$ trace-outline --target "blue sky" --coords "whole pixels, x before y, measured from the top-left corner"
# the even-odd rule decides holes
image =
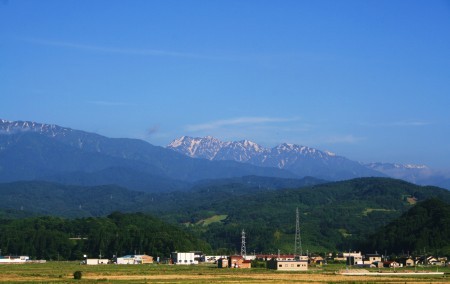
[[[44,1],[0,0],[0,118],[11,120],[28,120],[59,125],[115,137],[139,138],[162,147],[181,135],[200,137],[211,135],[224,140],[251,140],[269,148],[284,141],[331,151],[354,160],[365,162],[378,161],[423,164],[439,169],[450,169],[450,9],[450,1],[365,0],[347,1],[241,1],[114,1],[86,0]]]

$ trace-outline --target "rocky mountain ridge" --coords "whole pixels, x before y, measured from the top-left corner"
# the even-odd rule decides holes
[[[421,165],[377,162],[364,164],[356,161],[352,161],[346,158],[327,151],[323,151],[313,148],[294,144],[284,143],[272,148],[266,148],[254,142],[247,140],[225,142],[211,136],[193,138],[188,136],[183,136],[169,143],[167,148],[191,157],[212,160],[231,160],[264,167],[268,166],[288,170],[300,176],[311,176],[328,180],[339,180],[367,176],[385,176],[404,180],[421,185],[434,185],[450,189],[450,174],[433,170],[425,165]]]
[[[41,180],[88,186],[108,184],[117,184],[128,188],[144,191],[155,191],[178,190],[188,188],[190,183],[198,180],[239,177],[250,175],[289,178],[297,178],[293,173],[275,168],[264,168],[232,161],[212,161],[190,158],[159,146],[155,146],[143,140],[123,138],[110,138],[97,134],[54,125],[23,121],[14,121],[0,120],[0,182],[9,182],[23,180]]]
[[[386,176],[382,173],[368,168],[361,164],[330,152],[321,151],[310,147],[293,144],[284,143],[272,148],[266,148],[254,142],[247,140],[228,142],[223,142],[216,138],[209,136],[201,138],[196,138],[185,136],[171,142],[167,148],[194,158],[201,158],[214,161],[219,160],[229,160],[251,164],[256,166],[267,167],[274,167],[288,170],[299,176],[312,176],[323,179],[330,180],[342,180],[352,178],[367,176]]]

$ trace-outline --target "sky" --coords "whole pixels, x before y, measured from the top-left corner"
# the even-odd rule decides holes
[[[225,141],[251,140],[265,147],[272,147],[285,142],[326,150],[359,162],[391,162],[427,165],[432,168],[450,170],[450,0],[340,0],[300,0],[290,1],[238,0],[145,1],[89,0],[0,0],[0,119],[25,120],[58,125],[114,137],[143,139],[154,145],[164,146],[182,135],[197,137],[213,136]]]

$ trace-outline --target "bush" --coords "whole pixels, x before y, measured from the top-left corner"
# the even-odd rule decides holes
[[[74,279],[80,280],[82,277],[82,272],[80,271],[76,271],[73,273]]]
[[[266,262],[261,260],[252,260],[251,263],[251,267],[254,268],[266,268]]]

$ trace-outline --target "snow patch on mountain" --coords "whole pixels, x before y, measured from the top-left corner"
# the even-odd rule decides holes
[[[183,136],[169,143],[168,148],[191,157],[198,158],[205,158],[211,160],[230,160],[248,163],[258,166],[273,167],[277,167],[281,169],[288,169],[303,161],[308,160],[325,161],[331,159],[344,159],[334,154],[335,153],[321,151],[310,147],[287,143],[283,143],[272,148],[266,148],[252,141],[246,140],[227,142],[220,141],[216,138],[209,136],[201,138],[199,137],[195,138]]]
[[[30,131],[38,133],[43,134],[49,135],[54,137],[58,135],[62,135],[63,136],[72,131],[72,129],[68,128],[61,127],[53,124],[44,124],[35,122],[27,121],[10,121],[2,119],[0,121],[0,134],[14,134],[22,132]]]

